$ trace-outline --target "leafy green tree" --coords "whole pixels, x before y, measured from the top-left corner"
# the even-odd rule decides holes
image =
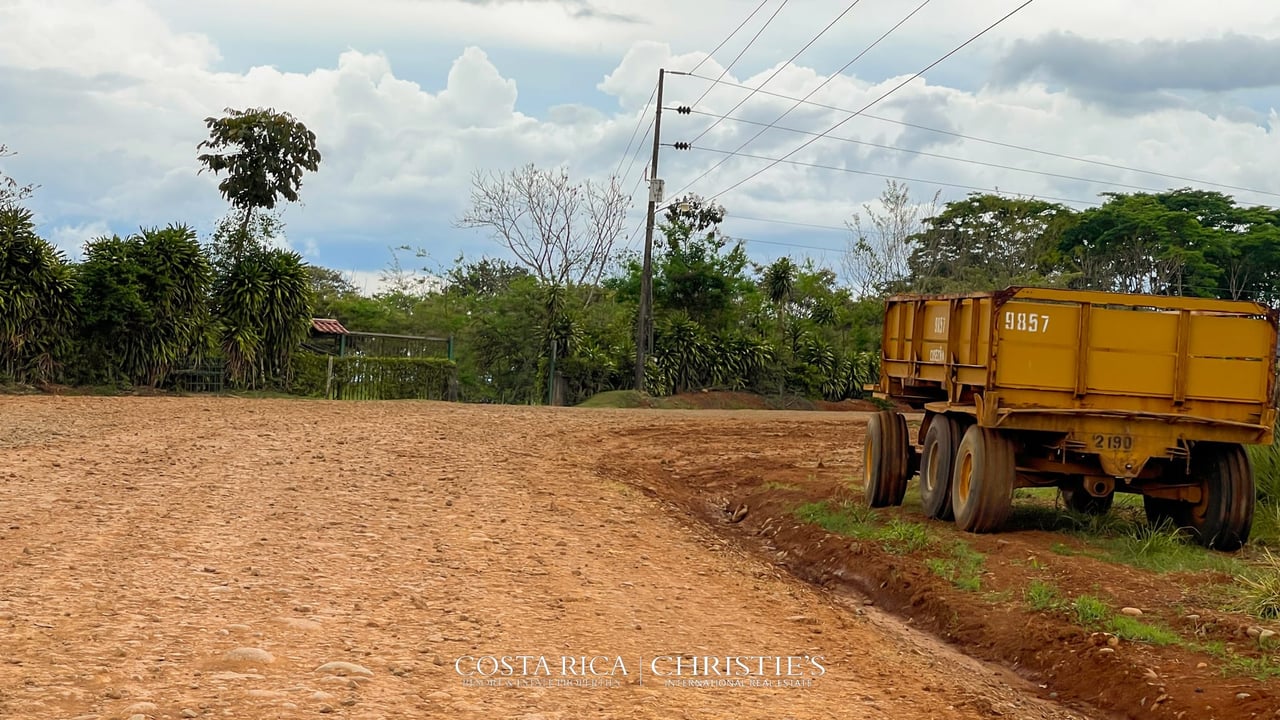
[[[448,292],[465,297],[492,296],[508,290],[514,281],[533,276],[526,268],[500,259],[483,258],[479,261],[467,262],[460,256],[446,276]]]
[[[292,379],[292,356],[308,332],[312,312],[311,278],[300,255],[285,250],[249,247],[234,262],[222,264],[213,286],[213,308],[220,326],[218,343],[234,383],[253,387],[264,387],[272,384],[287,388]]]
[[[1078,221],[1075,213],[1064,205],[1031,199],[1013,198],[991,194],[972,193],[963,200],[947,203],[940,213],[924,220],[925,229],[910,238],[909,279],[905,288],[917,292],[945,292],[999,289],[1013,284],[1062,285],[1072,277],[1063,272],[1064,264],[1060,248],[1063,236]]]
[[[1186,294],[1215,296],[1222,270],[1209,260],[1209,256],[1222,255],[1226,249],[1223,235],[1203,226],[1194,213],[1178,208],[1167,195],[1141,193],[1133,194],[1107,193],[1104,206],[1083,211],[1076,224],[1063,236],[1063,243],[1081,270],[1078,286],[1129,293]]]
[[[86,245],[84,262],[78,267],[84,357],[92,364],[86,369],[95,379],[154,387],[163,382],[174,365],[203,352],[208,324],[207,298],[211,279],[211,266],[191,228],[178,224],[162,228],[150,228],[125,238],[115,236],[95,238]]]
[[[31,212],[13,203],[0,205],[0,377],[17,382],[51,382],[68,355],[77,313],[73,272],[62,253],[36,234]]]
[[[237,244],[246,241],[255,210],[272,210],[281,199],[296,203],[305,171],[316,172],[322,157],[316,146],[316,135],[288,112],[257,108],[238,110],[227,108],[225,117],[204,119],[211,137],[199,144],[198,149],[209,149],[196,157],[204,168],[218,175],[224,171],[228,174],[219,184],[219,191],[240,215],[241,235],[231,237]],[[238,254],[241,246],[233,246],[233,253]]]

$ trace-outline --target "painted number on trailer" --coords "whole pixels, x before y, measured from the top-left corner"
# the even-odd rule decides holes
[[[941,348],[932,348],[929,353],[929,362],[945,362],[945,351]]]
[[[1047,332],[1050,320],[1049,316],[1040,314],[1008,311],[1005,315],[1005,329],[1024,332],[1039,333]]]
[[[934,325],[934,333],[939,334],[944,333],[946,329],[946,317],[940,316],[935,318]]]
[[[1094,448],[1100,450],[1123,450],[1127,451],[1133,449],[1133,437],[1125,435],[1110,435],[1096,434],[1092,437]]]

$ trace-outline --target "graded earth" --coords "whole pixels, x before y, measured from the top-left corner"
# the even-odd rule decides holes
[[[407,402],[365,403],[153,397],[43,397],[0,398],[0,717],[7,718],[625,718],[1103,718],[1101,710],[1051,701],[1050,689],[974,659],[900,621],[854,591],[825,589],[796,578],[775,555],[704,520],[696,508],[715,510],[717,482],[729,488],[770,468],[788,468],[790,480],[859,478],[864,414],[840,413],[548,409]],[[725,656],[822,657],[823,674],[795,687],[681,687],[638,672],[658,658]],[[629,672],[599,686],[476,686],[462,674],[471,658],[521,655],[561,658],[622,657]],[[663,494],[683,478],[705,491],[697,501]]]

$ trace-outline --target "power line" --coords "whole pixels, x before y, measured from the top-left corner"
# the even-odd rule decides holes
[[[623,163],[630,152],[638,131],[646,116],[650,105],[653,101],[657,92],[657,87],[655,83],[654,89],[645,104],[643,113],[638,117],[637,122],[627,146],[622,155],[613,176],[617,177]],[[630,174],[630,166],[627,173]],[[640,144],[643,145],[643,139]]]
[[[621,182],[625,184],[626,178],[630,176],[632,169],[640,155],[644,152],[644,141],[649,137],[649,133],[653,130],[655,119],[651,118],[648,126],[635,152],[632,156],[631,160],[626,172],[622,177]],[[629,196],[634,196],[639,186],[639,181]],[[640,175],[640,179],[643,180],[644,175],[643,170]]]
[[[837,123],[819,136],[810,139],[786,155],[722,191],[712,196],[711,200],[733,190],[770,169],[814,142],[822,136],[833,131],[842,125],[888,97],[929,70],[941,63],[1010,18],[1015,14],[1031,4],[1035,0],[1025,0],[1019,6],[969,39],[871,102],[855,113]]]
[[[742,237],[726,233],[725,236],[731,241],[740,241],[753,244],[764,244],[825,252],[845,253],[847,249],[813,246],[801,244]]]
[[[1280,192],[1276,192],[1216,182],[1087,158],[1000,141],[932,127],[877,115],[861,112],[856,116],[956,138],[1050,157],[1181,181],[1270,196],[1280,197]],[[851,109],[814,101],[805,100],[804,104],[837,112],[854,113]],[[691,74],[691,77],[714,82],[718,84],[745,90],[754,90],[749,86],[722,80],[717,81],[709,77]],[[798,100],[794,96],[758,89],[757,94],[785,100]]]
[[[812,90],[802,99],[798,100],[787,110],[738,147],[739,151],[760,137],[769,128],[774,126],[834,79],[839,76],[887,37],[932,1],[925,0],[923,2],[858,54],[841,68],[830,75],[820,84]],[[726,157],[693,180],[685,185],[681,190],[673,195],[678,195],[708,175],[729,159]],[[750,94],[724,115],[718,116],[717,122],[710,127],[715,127],[721,120],[726,118],[753,95]],[[708,132],[709,128],[698,135],[692,142],[696,142]],[[690,112],[697,112],[691,109]]]
[[[801,227],[844,232],[846,233],[851,232],[850,228],[800,222],[761,218],[738,215],[731,215],[731,219],[793,226]]]
[[[689,72],[695,72],[708,60],[712,57],[733,37],[767,4],[769,0],[762,0],[759,6],[738,25],[738,27],[722,40],[719,45],[694,66]]]
[[[790,0],[784,0],[743,48],[730,64],[723,69],[717,80],[722,80],[730,70],[742,57],[772,22],[787,4]],[[695,104],[700,103],[715,85],[713,84],[706,89]]]
[[[736,110],[761,88],[770,82],[827,32],[840,20],[854,8],[862,0],[855,0],[851,4],[789,59],[785,62],[780,64],[777,69],[754,90],[741,100],[729,112],[731,113]],[[695,137],[691,142],[696,142],[717,126],[721,121],[717,120]],[[692,106],[697,106],[706,96],[714,85],[709,86]]]
[[[769,161],[770,165],[748,177],[747,180],[778,164],[784,164],[863,175],[923,184],[958,188],[1006,196],[1017,196],[1090,206],[1100,206],[1100,202],[1002,190],[940,181],[926,180],[829,165],[791,160],[757,155],[690,145],[689,150],[697,150],[752,159]],[[736,185],[712,197],[717,197],[733,189]],[[745,180],[737,184],[741,185]]]
[[[981,161],[895,146],[859,140],[852,138],[829,135],[793,128],[784,127],[738,117],[723,116],[724,119],[756,126],[764,126],[766,130],[771,128],[786,132],[823,137],[832,140],[869,147],[982,166],[1050,177],[1150,192],[1165,192],[1164,188],[1157,188],[1036,170],[997,163]],[[694,110],[688,111],[693,114],[710,115],[716,118],[715,114]]]

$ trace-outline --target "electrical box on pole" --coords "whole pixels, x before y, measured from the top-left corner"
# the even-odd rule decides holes
[[[664,198],[665,184],[664,180],[657,178],[650,179],[650,192],[649,203],[661,204]]]

